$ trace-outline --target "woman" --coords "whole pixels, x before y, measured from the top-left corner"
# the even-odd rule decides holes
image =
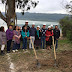
[[[35,44],[36,48],[40,47],[41,43],[41,35],[40,26],[37,26],[37,28],[35,34]]]
[[[27,38],[29,38],[29,29],[28,31],[27,26],[25,26],[22,31],[21,33],[23,41],[23,51],[26,50],[27,50]]]
[[[21,34],[19,30],[18,31],[19,27],[17,26],[16,26],[14,31],[13,32],[14,35],[13,40],[14,41],[13,46],[13,52],[18,51],[18,50],[20,47],[20,40]]]
[[[48,26],[48,29],[45,34],[46,36],[46,46],[48,50],[49,48],[49,51],[52,43],[52,41],[53,31],[51,30],[51,26]]]
[[[6,43],[7,45],[7,40],[5,31],[3,25],[1,28],[0,35],[0,39],[1,51],[1,55],[4,55],[4,50]]]

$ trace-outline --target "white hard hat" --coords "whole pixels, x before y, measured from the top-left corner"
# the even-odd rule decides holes
[[[29,22],[27,20],[24,22]]]
[[[47,25],[45,23],[42,25]]]
[[[32,23],[32,25],[35,25],[35,23]]]
[[[40,26],[36,26],[39,27],[40,29]]]
[[[52,27],[53,27],[52,23],[51,26]]]
[[[51,28],[51,26],[48,26],[48,28]]]

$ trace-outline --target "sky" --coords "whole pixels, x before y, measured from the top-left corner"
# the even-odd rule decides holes
[[[27,12],[38,13],[57,13],[66,14],[67,12],[65,8],[64,9],[64,5],[68,2],[72,0],[38,0],[39,2],[36,8],[30,8],[32,9]],[[3,13],[5,11],[4,6],[5,5],[0,4],[0,9]],[[22,11],[18,9],[15,11],[19,12]]]

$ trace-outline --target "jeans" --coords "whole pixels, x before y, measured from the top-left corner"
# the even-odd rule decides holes
[[[8,40],[10,41],[7,41],[7,51],[10,51],[11,44],[12,40]]]
[[[4,43],[2,46],[1,44],[1,51],[3,51],[5,47]]]
[[[24,38],[23,41],[23,49],[27,49],[27,38]]]
[[[41,39],[41,49],[43,47],[44,50],[45,40],[45,36],[42,36]]]
[[[31,41],[32,40],[34,46],[35,36],[30,36],[31,38],[29,45],[30,50],[32,47],[33,49]]]
[[[11,50],[15,50],[20,48],[20,44],[14,43],[13,44],[13,49]]]
[[[55,40],[56,45],[55,49],[59,48],[58,47],[58,40]]]

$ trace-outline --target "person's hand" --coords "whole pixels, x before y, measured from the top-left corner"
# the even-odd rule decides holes
[[[41,39],[40,36],[39,39]]]
[[[41,33],[41,30],[40,31]]]
[[[56,40],[58,40],[57,38]]]
[[[31,37],[30,38],[31,40]]]
[[[3,44],[5,43],[3,42],[2,42]]]
[[[53,30],[52,31],[53,33]]]
[[[26,37],[27,37],[27,36],[26,35]]]
[[[50,37],[50,35],[46,36],[49,37]]]

